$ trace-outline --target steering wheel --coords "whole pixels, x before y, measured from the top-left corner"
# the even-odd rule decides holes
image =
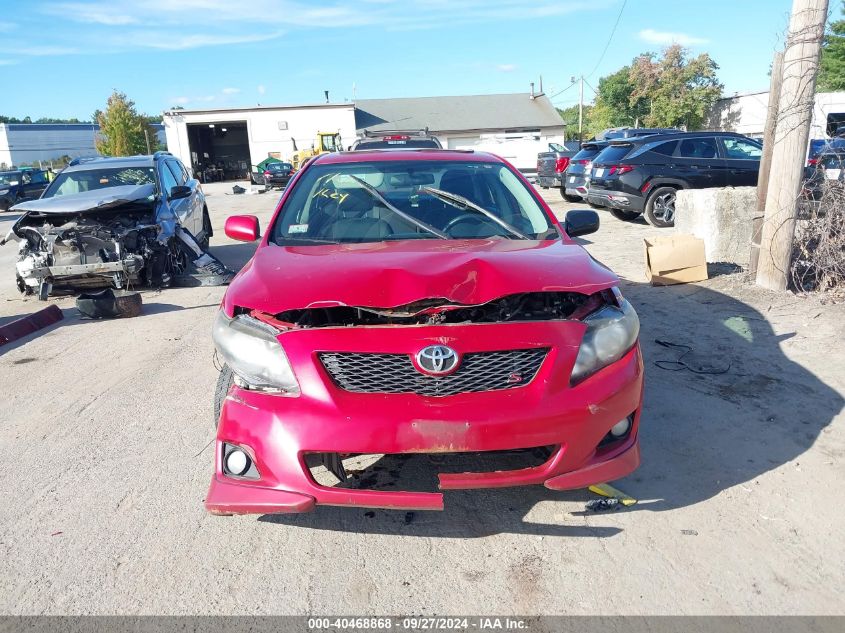
[[[477,224],[486,223],[491,223],[489,219],[474,213],[463,213],[450,220],[441,230],[441,231],[448,234],[453,227],[465,221],[472,221]]]

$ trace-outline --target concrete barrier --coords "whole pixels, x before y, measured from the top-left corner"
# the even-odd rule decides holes
[[[705,255],[707,262],[728,262],[748,267],[752,234],[752,219],[755,214],[756,198],[756,187],[694,189],[679,190],[676,201],[675,227],[678,233],[691,234],[704,240],[705,246]]]

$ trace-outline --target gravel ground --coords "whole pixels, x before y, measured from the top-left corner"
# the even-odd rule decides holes
[[[753,288],[741,274],[719,275],[704,283],[654,289],[644,283],[642,238],[660,232],[642,223],[621,223],[602,211],[602,230],[584,240],[587,250],[621,274],[623,291],[639,311],[648,374],[642,429],[643,466],[617,486],[641,501],[634,507],[612,513],[586,514],[587,491],[553,492],[540,487],[446,493],[444,513],[412,513],[323,507],[305,516],[212,518],[201,506],[212,471],[212,393],[217,374],[212,364],[211,322],[224,288],[171,289],[144,293],[144,314],[130,321],[82,322],[68,297],[50,300],[64,309],[65,321],[0,350],[0,377],[4,401],[0,413],[0,455],[9,466],[0,477],[0,614],[380,614],[389,613],[448,614],[844,614],[845,512],[839,495],[843,479],[845,364],[843,307]],[[206,186],[216,235],[212,250],[231,267],[243,265],[252,249],[221,236],[224,217],[239,212],[256,213],[266,224],[279,194],[231,196],[231,184]],[[14,246],[0,247],[0,323],[43,306],[18,296],[13,277]],[[692,346],[690,365],[730,368],[721,375],[663,371],[653,363],[677,354],[654,344],[655,338]],[[549,191],[542,193],[560,214],[570,207]],[[0,231],[5,233],[14,214],[0,214]]]

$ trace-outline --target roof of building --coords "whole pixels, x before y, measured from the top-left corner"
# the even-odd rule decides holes
[[[0,127],[4,128],[11,131],[28,131],[33,132],[56,131],[84,131],[99,130],[100,126],[95,123],[0,123]],[[150,126],[156,130],[163,130],[163,123],[151,123]]]
[[[537,95],[532,99],[529,93],[503,94],[357,100],[355,115],[357,131],[386,131],[424,129],[434,132],[469,130],[531,129],[564,126],[564,122],[546,95]]]

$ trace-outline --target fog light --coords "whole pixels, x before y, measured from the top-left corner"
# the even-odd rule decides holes
[[[239,449],[235,448],[229,452],[225,459],[226,470],[231,474],[237,476],[242,476],[249,470],[250,464],[250,460],[246,453]]]
[[[631,423],[630,418],[626,418],[620,421],[610,428],[610,434],[616,438],[624,436],[630,428]]]

